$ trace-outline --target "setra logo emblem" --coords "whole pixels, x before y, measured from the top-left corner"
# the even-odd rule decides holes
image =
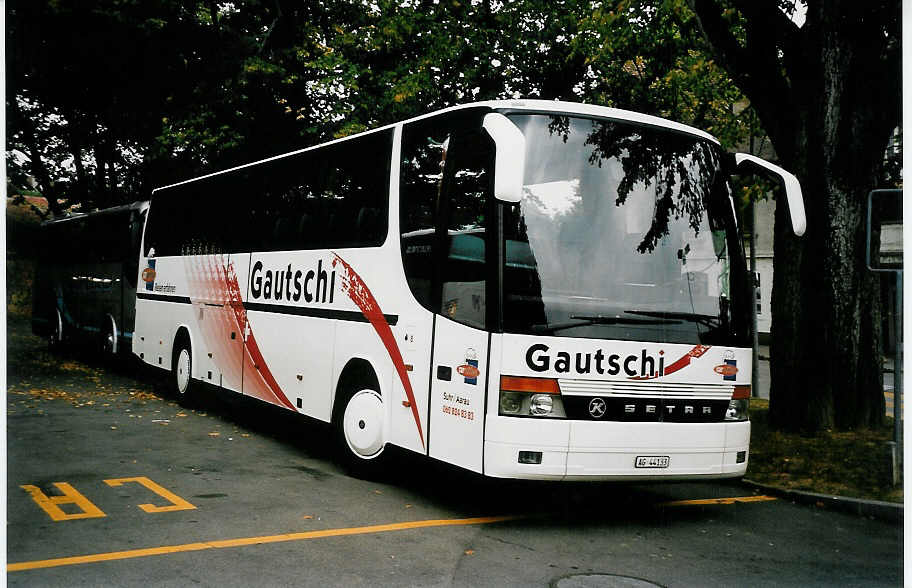
[[[591,400],[589,404],[589,412],[592,417],[597,419],[602,417],[606,413],[607,407],[605,401],[601,398],[598,397]]]

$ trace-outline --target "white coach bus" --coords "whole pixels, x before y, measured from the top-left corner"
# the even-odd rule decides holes
[[[746,471],[750,429],[747,412],[751,378],[750,289],[729,180],[741,163],[762,167],[784,180],[796,233],[804,230],[804,208],[795,176],[752,156],[725,154],[714,138],[699,130],[658,118],[602,107],[546,101],[498,101],[466,105],[154,190],[140,260],[134,353],[147,363],[172,371],[177,394],[185,398],[204,382],[332,423],[347,466],[370,471],[379,467],[393,445],[490,476],[566,480],[738,477]]]

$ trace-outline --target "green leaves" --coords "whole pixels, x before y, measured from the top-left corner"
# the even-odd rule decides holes
[[[31,96],[43,116],[57,111],[68,124],[50,133],[64,149],[44,159],[64,159],[78,151],[85,161],[82,194],[68,194],[76,200],[105,191],[128,200],[161,184],[320,142],[458,103],[495,98],[557,98],[604,104],[657,114],[710,129],[728,146],[744,141],[751,126],[731,111],[731,104],[742,97],[709,56],[685,0],[623,0],[605,3],[535,0],[460,2],[328,0],[318,3],[254,0],[224,6],[207,1],[120,2],[97,0],[91,9],[75,12],[61,4],[24,3],[13,6],[11,95]],[[60,186],[77,185],[77,170],[51,166],[49,172]],[[129,164],[116,145],[135,144],[141,164]],[[62,51],[34,38],[55,39]],[[100,159],[110,173],[97,174]],[[13,124],[14,143],[21,127]]]

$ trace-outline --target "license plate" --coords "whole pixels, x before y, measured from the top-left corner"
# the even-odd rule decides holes
[[[635,462],[635,468],[643,468],[662,469],[668,467],[670,462],[670,456],[637,456]]]

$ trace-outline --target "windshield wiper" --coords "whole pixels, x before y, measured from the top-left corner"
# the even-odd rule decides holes
[[[659,325],[680,324],[680,320],[676,320],[672,317],[641,318],[633,317],[611,316],[595,315],[591,316],[587,315],[570,315],[570,319],[576,319],[577,322],[552,323],[533,325],[533,330],[545,333],[552,333],[558,331],[582,326],[595,325]]]
[[[720,317],[713,315],[687,312],[665,311],[650,311],[628,310],[624,313],[641,316],[692,322],[703,324],[709,327],[714,327],[720,324]]]
[[[584,315],[570,315],[570,319],[577,319],[585,322],[589,324],[606,324],[610,325],[617,324],[677,324],[680,322],[676,317],[666,316],[657,316],[652,319],[643,319],[631,317],[612,316],[594,315],[590,316]]]

